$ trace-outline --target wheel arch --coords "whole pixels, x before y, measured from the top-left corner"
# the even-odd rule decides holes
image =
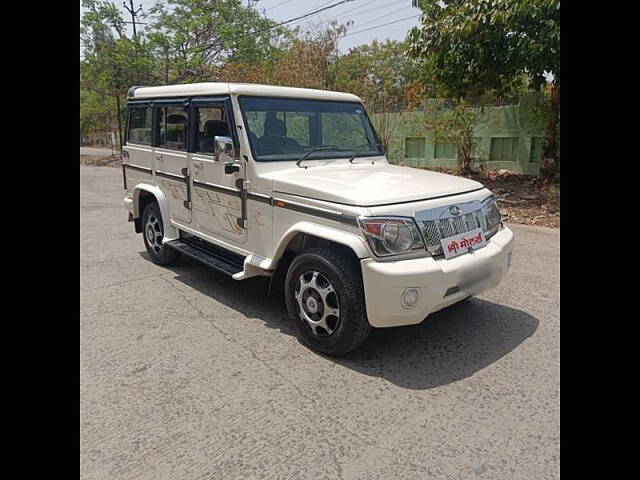
[[[154,201],[158,203],[162,215],[164,232],[164,242],[179,238],[179,232],[177,228],[173,227],[170,223],[170,212],[169,203],[162,191],[157,186],[145,184],[140,184],[135,187],[133,194],[133,202],[135,230],[138,234],[142,231],[141,224],[141,219],[145,206]]]
[[[283,235],[275,249],[273,260],[275,267],[269,286],[269,292],[280,290],[283,286],[287,271],[291,263],[297,254],[311,248],[324,246],[333,247],[341,250],[351,257],[357,263],[362,258],[368,258],[370,254],[363,239],[352,233],[313,223],[304,221],[295,224]]]

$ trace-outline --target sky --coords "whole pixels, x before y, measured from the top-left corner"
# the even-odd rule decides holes
[[[311,16],[299,22],[292,23],[292,27],[310,25],[319,21],[329,21],[335,18],[342,23],[351,20],[355,23],[348,29],[347,36],[340,40],[340,51],[346,53],[349,48],[370,42],[375,39],[382,40],[388,38],[394,40],[404,40],[410,28],[418,25],[418,17],[420,10],[411,6],[411,0],[354,0]],[[280,22],[335,3],[340,0],[262,0],[260,4],[265,10],[266,16]],[[406,18],[413,17],[395,23],[377,28],[372,28],[384,24]]]
[[[353,21],[353,25],[349,29],[346,36],[340,40],[339,50],[345,54],[351,47],[370,43],[375,39],[382,41],[388,38],[394,40],[404,40],[411,27],[418,25],[418,16],[421,10],[411,7],[411,0],[351,0],[340,5],[310,16],[300,21],[293,22],[287,25],[293,27],[299,26],[303,28],[321,22],[336,19],[340,22]],[[261,0],[258,4],[258,10],[263,11],[266,16],[278,22],[282,22],[310,12],[339,2],[341,0]],[[135,0],[134,4],[135,8],[142,5],[143,9],[149,8],[154,4],[154,0]],[[122,0],[116,0],[115,5],[122,6]],[[131,16],[122,8],[129,21]],[[80,6],[80,17],[83,11]],[[388,25],[384,24],[396,22]]]

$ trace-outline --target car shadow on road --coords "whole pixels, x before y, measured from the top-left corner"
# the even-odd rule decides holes
[[[478,298],[472,298],[431,315],[418,325],[391,328],[375,329],[365,343],[356,350],[338,359],[325,357],[331,361],[368,376],[381,377],[398,386],[411,389],[428,389],[448,384],[468,377],[505,356],[533,334],[539,325],[539,320],[524,311]],[[267,328],[276,328],[287,335],[294,335],[282,295],[269,296],[267,292],[269,280],[265,278],[253,278],[238,282],[207,268],[189,258],[183,258],[177,266],[166,267],[177,274],[175,279],[248,317],[262,320]],[[146,257],[146,252],[140,255]]]

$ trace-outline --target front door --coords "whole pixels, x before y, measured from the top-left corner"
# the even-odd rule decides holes
[[[219,136],[233,137],[235,148],[234,158],[238,161],[238,143],[230,113],[231,111],[228,99],[220,98],[193,98],[191,104],[191,118],[193,122],[192,185],[192,194],[194,222],[193,228],[205,235],[214,239],[218,238],[236,244],[244,244],[247,239],[247,230],[242,225],[242,202],[237,182],[244,177],[244,162],[235,161],[241,170],[226,175],[224,161],[216,161],[214,157],[214,137]]]
[[[188,159],[188,112],[185,101],[175,101],[172,103],[154,102],[154,109],[157,140],[154,150],[154,160],[156,179],[160,188],[169,202],[171,220],[178,224],[190,224],[192,220],[192,213],[189,195],[190,190],[188,171],[189,164]]]

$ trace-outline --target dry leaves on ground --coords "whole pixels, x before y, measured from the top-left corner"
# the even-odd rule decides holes
[[[122,161],[120,155],[112,155],[80,155],[80,164],[92,166],[121,167]]]

